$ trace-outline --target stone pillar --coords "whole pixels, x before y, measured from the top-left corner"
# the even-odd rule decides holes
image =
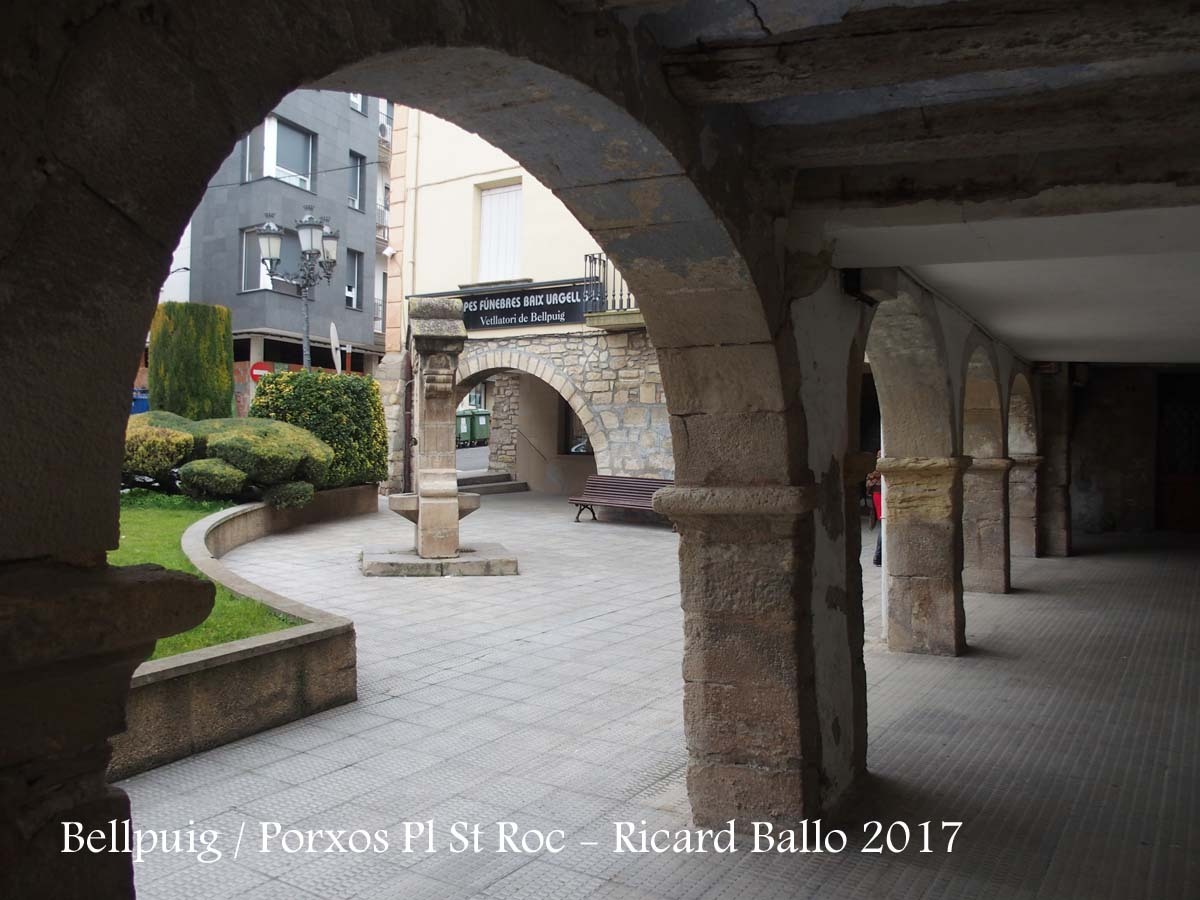
[[[813,489],[794,486],[700,487],[676,486],[663,489],[655,496],[655,510],[673,519],[679,531],[682,604],[684,612],[684,718],[689,755],[688,788],[695,823],[710,827],[732,819],[795,823],[839,798],[827,796],[826,765],[854,774],[855,741],[844,738],[837,722],[854,723],[865,714],[865,690],[844,709],[821,693],[818,676],[827,674],[831,681],[851,676],[850,649],[823,647],[837,658],[836,672],[816,672],[818,631],[814,626],[814,606],[828,598],[813,598]],[[823,732],[839,736],[840,743],[822,741]]]
[[[1014,455],[1009,476],[1009,530],[1011,555],[1015,557],[1038,557],[1038,470],[1043,457],[1032,455]]]
[[[388,352],[377,367],[374,376],[379,385],[388,439],[388,473],[386,481],[380,483],[380,492],[384,494],[398,493],[404,490],[404,465],[411,448],[405,424],[405,400],[410,374],[408,366],[408,353],[404,352]]]
[[[423,559],[455,558],[459,549],[459,506],[456,465],[455,422],[456,403],[454,388],[458,359],[467,338],[462,316],[462,301],[457,298],[411,299],[409,310],[413,352],[415,359],[417,462],[415,477],[418,502],[416,552]]]
[[[110,820],[128,821],[130,812],[128,796],[106,784],[105,775],[111,752],[107,739],[125,728],[125,706],[133,671],[152,651],[156,639],[198,625],[212,609],[212,583],[152,566],[122,568],[73,566],[48,562],[0,565],[0,761],[0,896],[27,900],[78,900],[100,897],[122,900],[134,897],[132,858],[126,853],[63,853],[64,822],[80,822],[84,835],[96,828],[108,834]]]
[[[890,650],[957,656],[965,651],[965,619],[962,596],[962,486],[967,460],[961,457],[919,458],[882,458],[877,463],[887,485],[885,501],[888,610],[887,639]]]
[[[963,477],[963,561],[962,584],[964,590],[992,593],[1007,593],[1010,589],[1009,499],[1008,492],[1009,473],[1013,462],[1006,458],[973,458]]]
[[[1039,553],[1045,556],[1071,556],[1070,447],[1071,419],[1071,393],[1069,365],[1060,363],[1056,372],[1040,374],[1038,380],[1041,405],[1041,416],[1043,460],[1039,470],[1037,491],[1038,513],[1037,520]]]
[[[516,477],[517,439],[518,419],[520,411],[520,374],[515,372],[503,372],[496,375],[493,380],[488,460],[488,470],[492,472],[507,473]]]

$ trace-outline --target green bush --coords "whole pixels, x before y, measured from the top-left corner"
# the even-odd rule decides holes
[[[164,479],[171,470],[183,463],[192,454],[194,441],[191,435],[183,431],[148,424],[143,421],[134,422],[132,418],[126,430],[122,473],[126,476],[143,476],[155,479]]]
[[[198,423],[204,439],[208,456],[220,458],[246,472],[252,482],[262,485],[280,484],[296,477],[324,486],[327,482],[335,451],[309,432],[286,423],[259,419],[232,419]]]
[[[269,373],[260,380],[250,408],[250,416],[276,420],[306,429],[333,448],[334,456],[326,485],[316,481],[318,487],[350,485],[382,481],[387,475],[387,436],[378,384],[369,377],[297,371]]]
[[[247,479],[246,472],[220,459],[209,458],[190,461],[179,469],[179,482],[184,491],[195,497],[235,497],[245,490]]]
[[[315,493],[313,485],[305,481],[294,481],[272,486],[264,492],[263,499],[269,505],[275,508],[282,509],[303,507],[312,501]]]
[[[150,331],[148,374],[150,407],[156,411],[167,411],[191,419],[203,419],[228,415],[232,411],[233,393],[233,347],[230,311],[224,307],[200,303],[163,303],[158,306]]]

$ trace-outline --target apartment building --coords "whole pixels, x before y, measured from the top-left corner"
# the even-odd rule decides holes
[[[389,244],[388,212],[392,175],[392,104],[354,93],[301,90],[286,96],[262,123],[246,134],[216,172],[182,237],[159,300],[219,304],[231,309],[234,334],[236,407],[244,415],[253,394],[252,370],[301,368],[304,312],[296,286],[270,276],[261,261],[255,229],[270,212],[284,233],[280,271],[293,273],[298,267],[301,249],[293,224],[310,211],[340,233],[339,258],[330,283],[322,282],[312,291],[309,312],[313,368],[333,369],[330,325],[336,326],[344,368],[371,374],[384,352]]]

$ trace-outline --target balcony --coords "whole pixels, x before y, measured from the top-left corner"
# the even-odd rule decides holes
[[[388,217],[389,213],[387,206],[381,204],[377,204],[376,213],[376,239],[381,249],[388,245],[389,235]]]
[[[376,335],[380,335],[384,334],[385,328],[385,312],[386,300],[381,297],[375,297],[373,311],[373,330]]]
[[[645,328],[644,320],[635,297],[619,272],[602,253],[585,255],[585,274],[583,290],[585,297],[585,324],[609,331],[625,331]]]

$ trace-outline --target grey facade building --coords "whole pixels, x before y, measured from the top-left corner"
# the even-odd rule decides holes
[[[284,367],[299,365],[304,313],[295,287],[269,277],[260,261],[255,229],[270,211],[285,232],[281,270],[296,271],[300,247],[292,225],[309,210],[340,231],[339,259],[331,282],[316,286],[310,308],[314,367],[332,367],[329,345],[330,323],[336,324],[340,344],[352,346],[352,370],[371,372],[384,349],[387,241],[387,193],[390,188],[391,108],[387,101],[340,92],[300,90],[285,97],[266,120],[247,133],[217,171],[184,236],[176,258],[190,269],[184,289],[179,278],[166,284],[161,299],[218,304],[231,309],[237,362],[238,406],[242,412],[250,396],[249,364],[265,362]]]

